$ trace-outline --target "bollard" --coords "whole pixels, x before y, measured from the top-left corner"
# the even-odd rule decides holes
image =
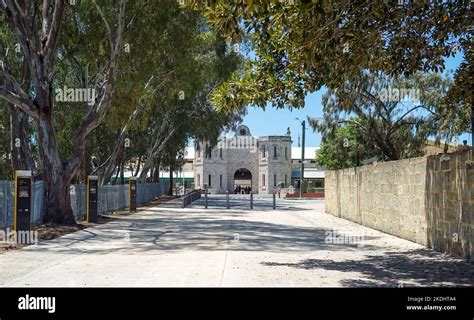
[[[32,175],[31,171],[19,170],[15,171],[15,175],[14,206],[14,231],[23,233],[24,232],[30,232],[31,228],[31,205],[32,179]],[[22,239],[15,238],[16,242],[17,241]]]
[[[97,223],[98,219],[98,176],[87,176],[87,180],[86,209],[86,219],[87,223]]]
[[[276,209],[276,194],[277,193],[273,192],[273,209]]]
[[[206,189],[205,194],[205,209],[209,208],[208,207],[208,192]]]
[[[137,178],[135,177],[130,177],[129,180],[129,211],[132,212],[136,212],[137,210]]]
[[[251,190],[250,195],[250,209],[253,209],[253,193]]]
[[[226,191],[226,195],[227,209],[230,209],[229,198],[229,191]]]

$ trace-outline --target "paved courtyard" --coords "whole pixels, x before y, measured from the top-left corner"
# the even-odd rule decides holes
[[[474,266],[462,260],[451,258],[417,244],[392,236],[325,214],[323,200],[277,200],[277,210],[273,210],[271,197],[255,196],[254,210],[249,210],[249,195],[231,195],[231,209],[225,209],[226,201],[224,196],[211,195],[208,200],[208,209],[204,209],[204,199],[199,200],[190,207],[182,210],[177,202],[145,209],[134,215],[120,217],[113,221],[33,246],[0,255],[0,286],[136,286],[140,287],[169,286],[203,286],[207,287],[264,286],[352,287],[369,286],[472,286],[474,282]]]

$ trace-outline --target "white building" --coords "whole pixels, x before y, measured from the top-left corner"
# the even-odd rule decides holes
[[[241,125],[236,131],[235,137],[229,138],[221,138],[211,152],[206,154],[206,143],[200,143],[185,149],[185,163],[182,169],[173,173],[175,187],[185,186],[186,189],[203,188],[208,187],[210,192],[217,193],[234,192],[236,186],[250,186],[254,193],[271,193],[275,188],[274,183],[287,188],[290,184],[299,189],[301,156],[301,147],[291,147],[291,139],[289,135],[279,136],[268,136],[258,138],[251,136],[249,128]],[[304,175],[305,185],[305,191],[309,192],[320,191],[324,190],[324,170],[314,162],[319,147],[305,147]],[[160,177],[161,181],[169,181],[170,173],[166,170],[160,170]],[[275,146],[277,157],[274,156]]]
[[[291,138],[289,134],[277,136],[252,137],[248,126],[242,125],[237,128],[235,136],[231,138],[220,138],[218,144],[210,150],[208,144],[201,142],[195,145],[195,155],[193,165],[195,174],[194,179],[195,188],[206,188],[212,193],[234,192],[237,187],[250,188],[255,193],[265,194],[272,193],[279,187],[288,187],[291,183],[292,166],[291,157]]]

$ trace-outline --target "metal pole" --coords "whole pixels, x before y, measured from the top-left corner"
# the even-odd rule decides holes
[[[304,159],[305,139],[305,120],[303,120],[302,123],[302,141],[301,160],[300,179],[300,198],[303,198],[303,194],[304,176]]]
[[[208,206],[208,192],[206,189],[205,194],[205,207],[207,210]]]
[[[253,209],[253,191],[251,191],[250,194],[250,209]]]
[[[474,104],[472,104],[471,107],[471,149],[473,149],[474,151]],[[474,102],[471,101],[471,103],[474,103]]]
[[[227,209],[230,209],[229,198],[229,191],[226,191],[226,195]]]
[[[273,209],[276,209],[276,194],[277,193],[273,192]]]
[[[359,145],[357,142],[356,147],[355,153],[356,159],[356,167],[360,166],[359,165],[359,158],[358,153]]]

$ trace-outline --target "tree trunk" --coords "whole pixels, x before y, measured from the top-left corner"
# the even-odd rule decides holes
[[[159,160],[155,160],[154,164],[153,181],[155,182],[159,181],[159,174],[160,166],[160,162]]]
[[[155,167],[155,163],[153,160],[153,163],[149,171],[150,171],[150,176],[149,181],[146,182],[154,182],[154,177]]]
[[[69,190],[72,176],[75,172],[65,172],[59,156],[57,143],[50,113],[45,112],[40,114],[38,125],[37,123],[39,144],[43,161],[43,169],[46,186],[46,210],[43,222],[48,223],[75,225],[75,220],[71,206]]]
[[[135,177],[138,176],[139,171],[140,169],[142,156],[139,156],[138,160],[137,161],[137,167],[134,175]]]
[[[152,168],[154,164],[154,160],[152,159],[147,158],[144,163],[143,166],[143,168],[139,176],[139,179],[142,183],[146,181],[148,173]],[[151,173],[151,178],[153,178],[152,174],[154,173],[152,171]]]
[[[157,161],[158,162],[156,166],[157,174],[157,180],[159,183],[160,179],[160,172],[161,160],[159,157]]]
[[[33,171],[36,170],[36,167],[31,150],[29,146],[29,141],[28,136],[25,130],[25,125],[26,127],[28,117],[25,113],[11,105],[9,105],[10,117],[10,122],[11,158],[13,173],[17,170],[29,170]],[[19,147],[15,144],[18,142],[20,143]]]
[[[125,184],[124,175],[124,165],[125,161],[123,159],[120,166],[120,176],[121,184]]]
[[[154,162],[155,158],[159,156],[162,151],[165,147],[171,137],[173,136],[177,129],[175,128],[174,128],[169,131],[164,139],[160,141],[158,137],[154,145],[148,153],[147,158],[143,166],[143,169],[140,175],[139,180],[142,182],[146,180],[146,177],[148,173]]]
[[[114,184],[117,184],[118,178],[120,171],[120,165],[119,163],[116,167],[116,172],[114,182]]]
[[[70,225],[74,225],[76,224],[75,220],[71,206],[70,195],[70,188],[71,182],[69,176],[63,176],[56,179],[56,177],[53,177],[54,181],[47,181],[47,194],[46,213],[44,217],[44,222],[59,224]]]
[[[173,171],[171,167],[170,168],[170,173],[169,186],[169,190],[168,195],[173,195]]]

